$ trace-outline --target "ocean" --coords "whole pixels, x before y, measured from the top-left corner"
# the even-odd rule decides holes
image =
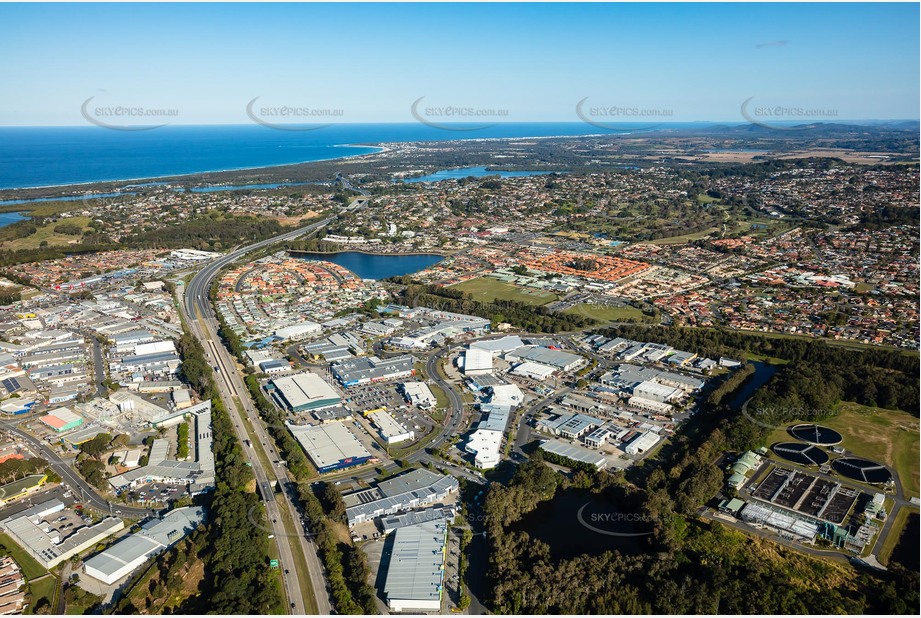
[[[580,122],[567,123],[504,123],[469,131],[446,130],[415,123],[373,124],[342,124],[309,131],[282,131],[256,125],[170,126],[144,131],[120,131],[96,127],[0,127],[0,189],[29,188],[109,181],[124,181],[218,171],[276,166],[372,153],[374,148],[357,144],[497,138],[569,136],[599,134],[605,130]],[[690,126],[695,123],[675,123],[672,127]]]

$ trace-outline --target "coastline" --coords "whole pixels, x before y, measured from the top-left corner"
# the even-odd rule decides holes
[[[124,183],[135,183],[158,182],[162,184],[172,184],[164,181],[174,180],[178,182],[188,181],[193,178],[213,174],[267,170],[304,165],[312,163],[354,159],[376,155],[391,151],[393,147],[374,144],[333,144],[333,148],[351,147],[374,148],[374,152],[326,157],[305,161],[257,166],[200,171],[181,174],[129,178],[110,180],[101,180],[27,187],[0,188],[0,201],[20,199],[34,199],[46,196],[39,196],[35,198],[7,197],[5,192],[21,192],[55,190],[62,191],[67,189],[83,187],[100,187],[99,192],[104,190],[113,185],[120,185]],[[59,195],[47,196],[52,199],[58,197],[78,197],[86,192],[73,191]],[[214,184],[208,186],[221,186],[221,184]]]

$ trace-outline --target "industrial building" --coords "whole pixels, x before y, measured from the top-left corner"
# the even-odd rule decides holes
[[[279,340],[297,340],[319,332],[322,330],[321,324],[309,321],[304,321],[297,324],[275,330],[273,334]]]
[[[58,527],[51,516],[64,511],[64,504],[59,500],[50,500],[16,514],[0,522],[1,529],[46,569],[50,569],[73,556],[78,554],[124,528],[124,522],[116,517],[105,517],[96,524],[78,527]]]
[[[112,584],[129,574],[142,565],[150,558],[156,556],[183,538],[205,520],[205,507],[185,507],[175,509],[166,514],[162,518],[154,519],[143,524],[140,531],[124,538],[102,552],[84,561],[84,573],[108,585]]]
[[[557,370],[553,367],[533,362],[523,362],[515,365],[510,371],[511,374],[533,380],[542,382],[550,378]]]
[[[441,519],[396,529],[393,535],[394,540],[391,557],[384,584],[384,592],[389,610],[395,612],[417,613],[422,612],[438,612],[441,608],[448,527],[448,521]]]
[[[354,492],[343,496],[349,527],[372,520],[376,517],[394,514],[403,511],[437,503],[446,499],[448,495],[457,491],[459,487],[457,479],[449,475],[444,475],[419,468],[378,483],[375,487]]]
[[[272,394],[278,404],[283,408],[293,412],[309,411],[338,405],[342,402],[339,393],[328,383],[318,375],[311,373],[302,373],[295,375],[272,379],[271,383],[273,387]]]
[[[465,351],[460,363],[460,367],[465,375],[479,375],[493,372],[493,355],[490,351],[478,348],[471,348]]]
[[[551,420],[544,420],[539,422],[539,427],[544,430],[554,435],[563,437],[574,440],[579,438],[604,424],[603,420],[590,416],[578,413],[572,414],[565,414]]]
[[[80,426],[83,422],[83,418],[76,414],[68,408],[64,407],[60,407],[39,418],[42,423],[59,433],[65,432]]]
[[[155,439],[152,444],[147,464],[110,478],[109,483],[117,493],[142,483],[157,482],[188,485],[189,492],[193,495],[207,491],[215,486],[215,466],[213,452],[213,437],[211,423],[211,401],[208,400],[184,411],[194,422],[195,449],[196,461],[179,461],[169,458],[170,441],[166,439]]]
[[[538,346],[523,346],[505,354],[505,359],[511,362],[532,362],[551,367],[558,371],[571,372],[585,365],[587,361],[581,356],[559,350],[555,350]]]
[[[633,396],[662,403],[669,403],[679,399],[682,394],[680,389],[664,385],[654,381],[645,381],[637,385],[633,390]]]
[[[382,532],[386,535],[398,529],[410,526],[441,519],[453,521],[456,515],[456,511],[452,508],[448,507],[433,507],[403,514],[384,517],[381,517]]]
[[[346,360],[334,364],[331,368],[333,375],[345,387],[378,381],[402,378],[413,376],[415,372],[413,366],[416,358],[409,355],[385,359],[381,359],[376,356]]]
[[[624,446],[624,452],[631,455],[637,455],[647,452],[655,446],[660,441],[660,436],[650,431],[636,435],[629,443]]]
[[[603,469],[607,464],[607,460],[596,452],[555,439],[543,441],[539,447],[546,452],[570,459],[574,461],[585,463],[593,466],[597,469]]]
[[[474,342],[469,345],[469,349],[474,349],[488,351],[494,357],[513,351],[524,346],[524,342],[516,335],[512,335],[496,339]]]
[[[378,429],[379,434],[388,446],[398,444],[405,441],[410,441],[414,439],[414,431],[408,429],[400,423],[396,421],[390,413],[385,410],[370,413],[370,418],[374,424]]]
[[[371,459],[371,455],[358,439],[351,432],[348,427],[341,423],[328,423],[318,426],[287,425],[320,473],[362,464]]]

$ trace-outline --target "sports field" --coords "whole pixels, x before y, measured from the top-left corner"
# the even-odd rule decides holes
[[[482,302],[490,302],[496,299],[516,301],[532,305],[543,305],[558,299],[556,295],[552,293],[530,288],[524,288],[516,285],[503,282],[491,277],[480,277],[451,286],[452,289],[458,289],[470,294],[473,299]]]
[[[615,322],[627,320],[634,320],[638,321],[651,320],[648,316],[644,316],[643,312],[635,307],[629,306],[618,307],[606,305],[598,305],[581,303],[569,308],[563,313],[573,314],[597,320],[603,322]]]

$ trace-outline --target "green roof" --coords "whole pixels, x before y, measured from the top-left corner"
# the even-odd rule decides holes
[[[39,486],[46,480],[47,476],[43,474],[38,474],[25,477],[21,479],[0,487],[0,500],[12,500],[29,490]]]

